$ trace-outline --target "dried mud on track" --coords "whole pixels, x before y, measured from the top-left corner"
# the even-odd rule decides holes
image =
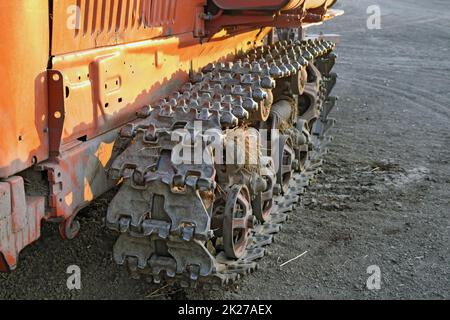
[[[450,62],[450,11],[447,0],[422,1],[418,0],[392,1],[378,0],[382,11],[382,29],[369,31],[366,27],[367,9],[374,1],[343,0],[338,7],[346,10],[346,16],[314,30],[340,34],[344,37],[338,48],[339,60],[335,70],[340,78],[333,94],[340,96],[339,108],[332,114],[339,122],[331,134],[335,137],[323,168],[324,173],[317,177],[297,210],[269,250],[269,255],[262,260],[259,271],[245,278],[235,290],[224,292],[209,292],[181,291],[149,285],[130,279],[125,270],[113,264],[111,254],[115,234],[106,230],[103,220],[111,193],[96,202],[81,215],[82,233],[75,241],[60,242],[54,225],[44,225],[43,238],[22,253],[19,269],[10,275],[0,275],[0,299],[164,299],[168,298],[211,299],[409,299],[450,298],[449,272],[450,256]],[[66,289],[66,268],[74,263],[82,268],[82,291],[71,292]],[[382,273],[382,288],[378,291],[366,290],[367,267],[371,265],[379,265]],[[306,251],[305,255],[281,268],[280,264]]]

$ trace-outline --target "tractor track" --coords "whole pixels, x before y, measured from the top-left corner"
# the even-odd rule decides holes
[[[115,178],[125,178],[125,184],[111,203],[107,218],[108,227],[122,233],[114,249],[115,261],[121,265],[126,264],[134,278],[157,283],[166,282],[177,284],[184,288],[201,286],[206,289],[232,286],[243,276],[256,271],[257,261],[264,257],[267,246],[273,242],[273,235],[281,231],[281,225],[299,202],[300,196],[321,163],[320,159],[330,140],[325,135],[334,122],[327,117],[335,105],[334,98],[327,99],[336,79],[329,71],[334,65],[333,43],[325,41],[310,40],[301,42],[284,41],[250,51],[236,62],[206,66],[202,72],[193,76],[193,82],[183,86],[183,90],[163,100],[155,109],[146,106],[141,113],[143,119],[124,128],[120,136],[131,143],[112,165],[112,173]],[[183,120],[183,128],[195,128],[194,120],[202,120],[205,128],[243,128],[247,125],[259,127],[267,122],[276,129],[293,117],[297,117],[289,130],[283,125],[281,140],[288,138],[294,151],[303,147],[295,142],[296,135],[301,134],[299,122],[303,127],[302,143],[311,148],[302,168],[293,169],[292,161],[302,162],[297,155],[289,155],[290,162],[279,166],[277,180],[282,196],[274,197],[275,180],[266,173],[242,173],[243,167],[226,164],[226,179],[217,174],[218,187],[208,178],[211,168],[204,164],[173,165],[176,173],[164,164],[164,151],[175,149],[165,138],[171,133],[171,129]],[[241,181],[256,181],[265,178],[270,189],[251,192],[252,200],[239,205],[253,207],[254,213],[248,212],[244,219],[257,217],[261,224],[249,227],[242,226],[228,230],[227,219],[232,219],[232,225],[243,218],[234,218],[235,212],[227,212],[228,203],[244,196],[242,187],[252,190],[252,183]],[[284,110],[278,103],[292,93],[281,93],[287,82],[292,91],[291,83],[302,72],[309,74],[304,95],[310,99],[302,114],[292,111],[292,102],[286,102],[290,111],[284,118],[275,106]],[[202,205],[190,208],[190,202],[200,201],[204,207],[211,190],[216,198],[205,229],[201,229],[206,217],[201,215]],[[279,152],[285,157],[289,153],[285,141]],[[155,203],[159,199],[165,202],[155,209]],[[231,242],[226,238],[228,231],[233,234]],[[215,122],[212,111],[216,111],[219,116]],[[183,216],[185,210],[192,213],[188,216]],[[268,161],[261,157],[257,163]],[[226,205],[222,210],[220,200]],[[214,221],[218,219],[224,219],[218,224]],[[198,198],[196,189],[203,198]],[[253,199],[261,194],[260,200]],[[204,232],[210,234],[205,239]]]

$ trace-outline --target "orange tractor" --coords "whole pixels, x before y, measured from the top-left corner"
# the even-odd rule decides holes
[[[337,100],[329,95],[337,76],[331,72],[336,56],[333,52],[335,44],[323,38],[308,38],[303,34],[306,27],[326,21],[343,12],[331,9],[336,0],[22,0],[18,1],[0,0],[1,123],[0,130],[0,271],[8,272],[16,268],[20,251],[39,238],[42,221],[58,223],[63,239],[73,239],[80,230],[75,215],[96,198],[114,187],[120,188],[107,213],[106,226],[121,233],[113,250],[116,263],[128,265],[132,274],[156,282],[174,280],[186,287],[196,282],[206,286],[226,285],[254,270],[266,247],[295,204],[311,173],[316,170],[329,139],[324,135],[333,121],[327,117]],[[176,144],[172,134],[180,129],[193,133],[197,122],[202,124],[201,135],[208,129],[217,129],[224,137],[241,128],[244,141],[252,128],[257,133],[269,128],[279,130],[279,168],[274,168],[272,157],[262,156],[260,144],[251,150],[258,160],[253,164],[219,164],[210,151],[205,152],[206,162],[177,164],[172,158]]]

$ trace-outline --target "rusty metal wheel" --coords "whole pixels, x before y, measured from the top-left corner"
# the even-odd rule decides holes
[[[233,259],[238,259],[242,257],[246,250],[250,234],[250,231],[254,224],[254,217],[252,211],[250,195],[248,188],[244,185],[234,185],[229,191],[224,213],[223,236],[223,240],[224,250],[227,257]]]

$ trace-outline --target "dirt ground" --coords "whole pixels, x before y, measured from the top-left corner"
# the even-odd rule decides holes
[[[269,250],[270,254],[263,260],[259,271],[245,279],[236,290],[225,292],[206,292],[176,291],[167,297],[167,288],[157,291],[158,287],[130,279],[126,271],[112,263],[111,252],[116,235],[106,229],[102,223],[111,193],[95,202],[81,217],[82,233],[75,241],[60,242],[54,225],[44,225],[42,239],[22,252],[19,269],[10,275],[0,274],[0,299],[163,299],[167,298],[216,299],[449,299],[450,224],[450,10],[447,0],[424,1],[420,0],[341,0],[338,8],[346,9],[346,15],[327,25],[313,29],[314,32],[338,33],[343,36],[338,51],[340,58],[335,70],[340,78],[334,93],[340,97],[339,107],[332,114],[339,121],[333,132],[335,138],[323,169],[324,173],[318,177],[303,200],[303,204],[292,217]],[[66,290],[67,267],[73,264],[81,266],[83,290],[74,292]],[[366,290],[367,268],[372,265],[380,266],[382,279],[381,290],[372,291]],[[367,30],[368,6],[378,3],[382,12],[381,30]],[[282,268],[278,265],[306,251],[304,256]]]

